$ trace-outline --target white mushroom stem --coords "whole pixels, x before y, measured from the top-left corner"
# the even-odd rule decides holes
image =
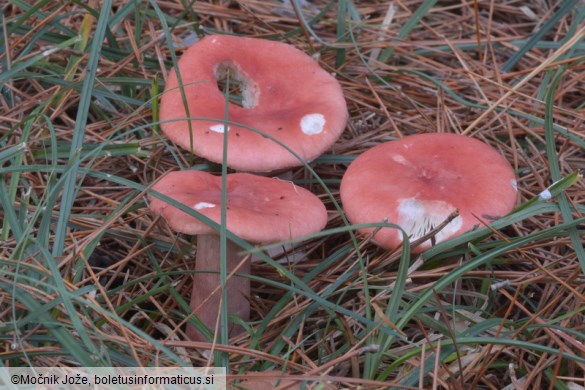
[[[219,253],[220,239],[218,235],[212,234],[201,234],[197,238],[196,264],[190,306],[205,325],[214,331],[219,320],[222,295],[220,277],[220,257]],[[240,265],[243,259],[238,254],[242,249],[228,240],[227,243],[226,260],[228,280],[226,286],[228,290],[228,313],[240,317],[244,322],[249,320],[250,307],[249,303],[250,289],[250,279],[243,277],[228,275],[237,268],[237,274],[250,274],[251,263],[248,258]],[[187,334],[192,341],[204,341],[205,337],[190,325],[187,329]],[[230,324],[229,336],[237,335],[243,331],[242,327]]]

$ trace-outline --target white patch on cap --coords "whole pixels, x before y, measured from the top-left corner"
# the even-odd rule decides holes
[[[196,204],[192,207],[196,210],[200,210],[206,208],[212,208],[216,207],[216,205],[212,203],[204,202],[200,202]]]
[[[551,192],[547,189],[543,191],[539,194],[540,201],[541,200],[547,201],[549,200],[553,197],[552,196]]]
[[[308,135],[313,135],[318,134],[322,132],[326,121],[323,115],[319,113],[314,113],[312,114],[308,114],[302,117],[300,123],[301,128],[302,132]]]
[[[226,125],[222,124],[218,124],[209,127],[210,130],[219,133],[224,133],[225,128],[226,130]],[[227,128],[228,133],[230,129],[228,125]]]
[[[402,165],[407,165],[408,163],[404,156],[400,155],[394,155],[393,157],[392,155],[392,160]]]
[[[515,179],[512,179],[511,182],[511,184],[515,191],[518,191],[517,182]]]
[[[398,224],[409,236],[411,240],[416,240],[426,235],[446,220],[449,216],[456,208],[447,202],[439,200],[422,201],[414,198],[408,198],[401,201],[398,208]],[[462,225],[462,220],[460,216],[457,216],[435,235],[435,242],[438,243],[449,237],[460,229]],[[427,240],[423,245],[430,246],[430,240]],[[402,232],[398,231],[399,238],[402,240]]]

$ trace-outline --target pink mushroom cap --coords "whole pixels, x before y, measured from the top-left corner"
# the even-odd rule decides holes
[[[187,116],[175,70],[170,71],[160,106],[161,127],[166,136],[178,145],[213,162],[222,163],[225,102],[225,97],[219,89],[217,79],[229,69],[233,82],[238,79],[243,85],[243,107],[233,103],[229,104],[229,121],[254,128],[278,140],[308,162],[318,157],[336,141],[344,130],[348,116],[346,104],[340,85],[335,78],[321,68],[314,59],[290,45],[268,40],[221,35],[212,35],[204,38],[187,49],[181,57],[178,64],[191,120],[193,144],[191,146]],[[228,152],[227,163],[231,168],[247,171],[268,171],[302,165],[298,159],[277,143],[251,130],[231,123],[228,127]],[[199,121],[193,118],[208,118]]]
[[[318,232],[326,226],[327,214],[324,204],[312,193],[287,181],[243,173],[235,173],[227,175],[227,229],[241,238],[253,242],[260,242],[264,243],[282,241]],[[168,173],[153,185],[152,189],[165,195],[197,211],[219,224],[221,220],[221,176],[216,176],[206,172],[192,170]],[[183,211],[150,195],[150,208],[154,213],[162,215],[173,230],[188,234],[217,234],[216,230]]]
[[[457,209],[459,214],[434,236],[435,244],[470,230],[484,221],[489,223],[511,211],[516,204],[517,190],[514,171],[506,159],[490,146],[478,140],[455,134],[436,133],[409,136],[401,140],[383,143],[363,153],[350,164],[341,182],[340,194],[344,210],[350,222],[354,224],[378,223],[386,221],[400,226],[414,240],[421,238],[445,221]],[[373,236],[373,241],[384,248],[393,249],[402,245],[402,233],[399,229],[382,228]],[[419,252],[432,246],[431,240],[427,240],[412,251]],[[372,234],[374,227],[360,230],[366,234]]]

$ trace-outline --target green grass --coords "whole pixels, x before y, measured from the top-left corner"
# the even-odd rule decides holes
[[[13,0],[0,18],[5,28],[0,37],[0,174],[0,339],[9,345],[0,355],[3,366],[80,364],[86,366],[207,365],[202,350],[216,350],[214,365],[229,366],[232,373],[275,369],[294,374],[321,375],[320,367],[330,367],[329,375],[387,387],[443,385],[450,388],[508,385],[509,363],[517,364],[516,374],[549,388],[566,388],[583,373],[582,281],[585,268],[582,165],[584,148],[582,106],[575,97],[584,90],[576,75],[583,70],[583,36],[557,59],[561,60],[525,82],[523,78],[572,38],[584,21],[585,13],[571,1],[549,11],[541,24],[497,6],[491,18],[494,28],[514,24],[516,35],[508,32],[475,43],[474,23],[462,4],[448,8],[435,1],[421,1],[397,10],[391,26],[380,25],[389,2],[373,2],[368,6],[351,0],[322,2],[316,14],[293,0],[297,18],[280,18],[262,1],[231,12],[205,2],[184,3],[181,11],[153,1],[103,1],[97,10],[91,3],[74,2],[66,6],[45,0],[31,3]],[[180,55],[170,49],[182,33],[210,33],[226,25],[236,34],[261,36],[316,49],[322,62],[342,83],[350,110],[350,127],[332,150],[309,164],[301,160],[295,181],[321,195],[330,213],[330,223],[325,231],[293,242],[309,252],[309,261],[297,264],[279,261],[188,207],[148,189],[152,182],[171,169],[202,169],[226,175],[229,171],[173,147],[159,131],[158,100],[164,89],[164,76]],[[461,131],[488,110],[471,135],[496,146],[514,166],[519,180],[521,205],[488,228],[480,228],[438,245],[423,253],[419,264],[407,248],[392,255],[365,241],[344,216],[337,189],[346,166],[366,148],[398,137],[367,83],[366,77],[400,132]],[[203,330],[203,325],[191,316],[187,298],[192,248],[189,237],[174,234],[147,212],[146,193],[170,203],[220,231],[224,246],[228,239],[259,258],[256,275],[246,275],[257,289],[254,321],[246,325],[251,334],[236,346],[223,325],[216,345],[186,342],[179,324],[186,322]],[[106,271],[90,265],[101,255],[115,260]],[[459,20],[468,33],[463,42],[450,20]],[[492,104],[517,85],[519,89],[495,108]],[[372,48],[382,48],[377,63],[368,64]],[[380,223],[366,226],[398,229],[396,225]],[[489,287],[500,281],[510,282],[497,290]],[[227,324],[229,314],[223,309],[220,323]],[[551,200],[538,196],[548,188]],[[227,283],[225,266],[221,273],[222,284]],[[489,2],[478,1],[485,12]],[[229,125],[227,104],[224,123]],[[479,49],[483,60],[474,57]]]

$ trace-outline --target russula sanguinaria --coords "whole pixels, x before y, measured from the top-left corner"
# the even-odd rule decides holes
[[[337,140],[344,129],[348,118],[347,108],[340,85],[335,78],[321,68],[313,58],[290,45],[269,40],[223,35],[210,35],[200,40],[185,51],[178,62],[178,66],[189,112],[187,116],[175,69],[171,71],[167,79],[160,106],[161,127],[165,135],[178,145],[213,162],[222,163],[224,132],[227,128],[228,143],[227,166],[240,171],[263,172],[294,167],[302,164],[298,159],[272,140],[251,130],[232,123],[242,124],[258,130],[278,140],[308,162],[319,156]],[[228,111],[229,127],[224,125],[226,99],[218,87],[218,82],[228,70],[232,81],[241,84],[242,106],[230,102]],[[187,117],[191,118],[191,136]]]
[[[490,146],[475,139],[455,134],[436,133],[415,135],[378,145],[359,156],[350,164],[341,182],[340,193],[344,211],[352,224],[374,223],[386,221],[401,226],[412,241],[422,238],[445,221],[457,210],[459,215],[453,219],[434,236],[434,242],[438,243],[470,230],[484,221],[488,223],[510,212],[516,204],[517,191],[514,171],[506,159]],[[394,249],[402,245],[402,234],[398,229],[382,228],[373,237],[373,241],[384,248]],[[414,249],[415,253],[429,248],[434,243],[430,238]],[[364,229],[361,233],[372,233],[374,228]]]
[[[282,180],[244,173],[227,174],[226,228],[242,239],[255,243],[269,243],[293,239],[320,231],[325,227],[327,220],[326,208],[319,198],[307,190]],[[219,313],[221,293],[217,288],[220,284],[219,273],[219,236],[216,230],[181,210],[150,195],[150,209],[156,214],[160,214],[174,231],[197,236],[196,267],[190,305],[197,315],[209,328],[214,329]],[[222,178],[203,171],[190,170],[168,173],[152,186],[152,190],[159,192],[199,212],[217,223],[221,223],[221,212]],[[249,318],[250,280],[244,277],[234,277],[227,282],[228,296],[228,313],[237,315],[246,322]],[[238,254],[241,248],[227,240],[227,273],[232,272],[242,260]],[[250,274],[250,261],[246,260],[238,270],[238,274]],[[202,336],[195,330],[189,327],[188,334],[192,340],[202,340]],[[230,334],[239,333],[237,329]]]

